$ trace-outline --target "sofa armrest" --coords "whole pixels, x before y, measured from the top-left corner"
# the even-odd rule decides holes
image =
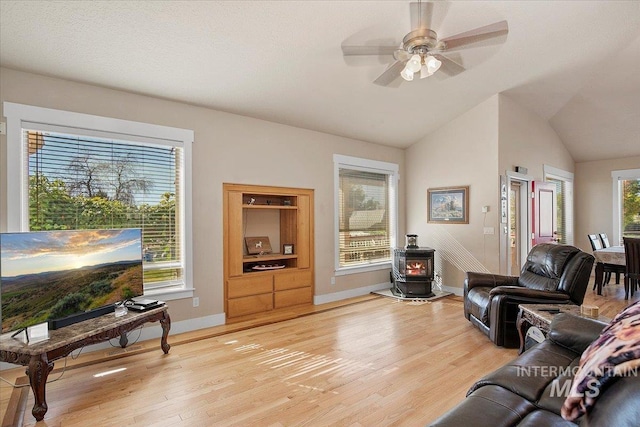
[[[596,339],[607,324],[598,320],[575,316],[567,313],[558,313],[554,318],[550,326],[548,338],[554,342],[579,354],[583,353],[588,346]]]
[[[532,302],[532,300],[541,300],[540,303],[544,303],[550,300],[560,303],[570,301],[570,297],[565,293],[553,291],[537,290],[519,286],[500,286],[491,289],[490,294],[491,297],[499,295],[504,295],[508,297],[512,297],[514,299],[522,298],[522,302]]]
[[[515,286],[518,282],[518,277],[498,275],[486,273],[472,272],[467,272],[467,276],[464,283],[465,289],[469,290],[477,286],[493,288],[499,286]]]

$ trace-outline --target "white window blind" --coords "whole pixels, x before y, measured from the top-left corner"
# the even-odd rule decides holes
[[[574,241],[573,185],[573,174],[547,165],[543,166],[546,181],[552,183],[556,186],[557,209],[556,216],[556,224],[559,242],[558,243],[573,245]]]
[[[180,171],[182,167],[182,148],[162,145],[137,144],[129,142],[25,129],[23,133],[25,148],[28,153],[29,230],[46,230],[120,228],[142,228],[145,281],[146,286],[162,284],[174,284],[182,279],[183,269],[181,262],[181,232],[176,209],[182,196],[180,192]]]
[[[387,263],[391,260],[391,248],[395,245],[396,213],[397,205],[395,193],[396,169],[385,170],[346,163],[337,163],[337,269]]]

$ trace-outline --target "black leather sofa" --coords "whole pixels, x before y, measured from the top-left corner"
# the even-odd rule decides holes
[[[483,427],[515,426],[524,427],[564,426],[599,427],[638,427],[640,423],[640,377],[632,375],[614,379],[600,394],[591,411],[574,422],[567,421],[561,417],[560,412],[582,354],[589,344],[597,338],[605,325],[600,322],[563,313],[554,317],[548,339],[528,350],[508,364],[489,374],[474,384],[463,401],[429,425],[441,427],[460,427],[464,426]]]

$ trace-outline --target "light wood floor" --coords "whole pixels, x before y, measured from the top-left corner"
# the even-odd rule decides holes
[[[252,320],[168,338],[173,347],[168,355],[161,353],[158,342],[136,343],[130,350],[96,351],[70,362],[61,380],[47,384],[48,411],[43,422],[36,424],[30,412],[34,399],[29,388],[18,390],[2,384],[0,406],[3,415],[13,409],[9,398],[25,392],[24,426],[311,426],[336,425],[345,426],[424,425],[457,404],[475,380],[515,357],[517,350],[496,347],[463,317],[461,297],[450,297],[429,303],[403,302],[381,297],[363,297],[343,306],[336,304],[289,312],[290,320],[282,320],[282,312],[258,327]],[[612,317],[630,302],[624,301],[622,286],[608,285],[601,298],[589,289],[585,304],[599,305],[602,315]],[[24,383],[24,369],[1,372],[3,378]],[[50,379],[58,377],[64,363],[58,360]],[[100,377],[95,375],[119,369],[114,373]]]

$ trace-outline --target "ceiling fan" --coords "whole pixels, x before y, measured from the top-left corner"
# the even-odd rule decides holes
[[[430,2],[410,3],[411,23],[416,28],[407,34],[400,45],[388,46],[368,46],[342,45],[343,56],[364,55],[392,55],[395,60],[381,75],[377,77],[374,83],[386,87],[400,75],[405,81],[412,81],[417,72],[421,78],[429,77],[440,69],[446,74],[452,76],[460,73],[466,69],[459,63],[443,54],[449,51],[453,51],[466,47],[471,44],[499,37],[508,34],[508,26],[507,21],[502,21],[474,29],[447,38],[439,38],[436,32],[430,28],[433,11],[434,3]]]

